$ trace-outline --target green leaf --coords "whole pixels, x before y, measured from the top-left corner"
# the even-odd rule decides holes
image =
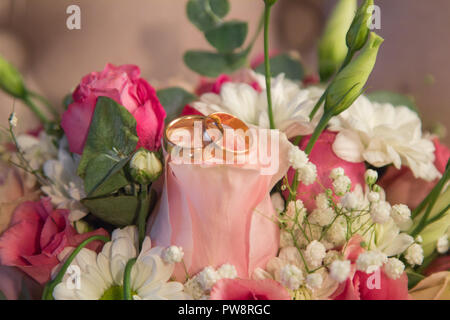
[[[171,88],[162,89],[157,91],[157,95],[160,102],[163,106],[166,112],[166,116],[165,123],[167,124],[174,119],[180,115],[184,107],[191,102],[196,100],[197,98],[195,95],[179,87],[169,87]]]
[[[305,71],[303,66],[300,60],[292,55],[287,53],[285,54],[281,54],[269,59],[272,77],[278,76],[281,72],[285,74],[286,78],[297,81],[301,81],[304,77]],[[255,71],[261,74],[265,74],[265,68],[264,63],[262,63],[254,69]]]
[[[62,103],[65,111],[66,110],[67,110],[69,106],[69,105],[73,103],[73,97],[71,93],[67,94],[66,95],[63,99]]]
[[[406,270],[406,271],[408,278],[408,289],[410,289],[417,285],[421,280],[425,278],[424,276],[415,272],[411,270]]]
[[[95,166],[95,159],[103,155],[110,158],[112,163],[116,163],[126,158],[134,152],[138,141],[136,130],[136,121],[126,108],[120,105],[110,98],[104,97],[99,97],[95,109],[94,115],[90,127],[87,139],[78,169],[78,173],[81,177],[85,177],[88,166],[92,160]],[[96,177],[97,181],[101,180],[104,176]],[[99,176],[105,173],[103,171]]]
[[[418,109],[414,102],[410,97],[400,94],[392,92],[386,91],[376,91],[367,95],[370,101],[380,103],[389,103],[395,106],[405,106],[417,113],[418,113]]]
[[[221,53],[229,53],[242,46],[246,38],[248,30],[248,25],[246,22],[236,21],[229,21],[221,24],[205,32],[205,36],[209,43],[217,49]]]
[[[138,197],[122,195],[123,196],[112,196],[100,198],[88,199],[83,199],[82,202],[90,211],[95,216],[100,219],[117,227],[121,227],[133,224],[138,207]]]
[[[84,182],[85,189],[88,197],[94,197],[109,194],[129,184],[122,169],[126,165],[131,156],[121,159],[112,158],[108,155],[102,154],[90,161],[86,169],[86,174]]]
[[[221,22],[220,16],[216,14],[213,10],[210,0],[189,0],[186,7],[186,12],[189,20],[200,30],[204,32],[214,27]],[[214,1],[214,7],[218,14],[223,14],[224,8],[220,3],[224,1]]]
[[[6,296],[4,295],[2,291],[0,291],[0,301],[3,300],[7,300]]]
[[[247,62],[248,50],[233,54],[224,54],[205,51],[195,51],[191,50],[186,52],[184,56],[184,61],[187,66],[194,71],[202,75],[209,77],[216,77],[221,74],[225,73],[229,74],[243,67]]]
[[[225,17],[228,13],[230,9],[230,5],[228,0],[209,0],[211,9],[214,13],[217,16],[221,18]]]

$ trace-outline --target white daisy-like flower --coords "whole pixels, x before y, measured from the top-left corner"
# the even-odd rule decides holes
[[[132,268],[130,281],[133,298],[137,300],[176,300],[190,298],[183,291],[183,284],[176,282],[168,282],[174,270],[174,264],[165,263],[161,258],[162,248],[157,247],[151,248],[150,238],[146,237],[143,243],[141,251],[138,255],[138,242],[137,227],[129,226],[122,229],[116,229],[112,234],[111,241],[106,243],[100,253],[87,249],[82,249],[71,264],[72,268],[75,266],[79,268],[79,286],[75,286],[66,272],[62,282],[55,287],[53,295],[56,300],[110,300],[123,298],[123,280],[126,263],[131,259],[137,257],[137,261]],[[63,255],[68,254],[68,250],[64,250]]]
[[[41,187],[42,191],[51,198],[52,204],[57,208],[70,210],[69,219],[71,221],[76,221],[81,219],[88,214],[88,210],[82,204],[80,200],[86,196],[84,189],[84,184],[82,179],[77,174],[77,170],[80,159],[78,155],[72,155],[66,150],[67,140],[63,139],[61,142],[57,159],[51,159],[46,161],[43,166],[43,170],[46,177],[48,177],[50,181],[50,185],[45,185]]]
[[[194,102],[193,107],[202,113],[207,115],[215,112],[224,112],[232,114],[250,125],[268,129],[270,126],[267,103],[267,94],[265,90],[265,84],[261,75],[254,74],[254,77],[258,82],[264,91],[258,92],[255,88],[245,83],[228,82],[223,84],[221,88],[220,94],[208,93],[202,95],[199,102]],[[284,74],[280,74],[275,78],[273,78],[271,83],[272,105],[275,127],[280,130],[286,133],[288,137],[309,134],[314,130],[314,125],[309,120],[309,114],[322,93],[323,89],[313,88],[301,89],[299,85],[289,80],[285,79]]]
[[[18,146],[23,153],[26,160],[30,166],[34,170],[40,170],[44,163],[48,160],[56,158],[58,154],[58,151],[55,145],[54,146],[53,138],[45,133],[45,131],[41,131],[38,137],[32,135],[26,134],[22,134],[17,137],[17,142]]]
[[[424,138],[422,134],[421,120],[416,113],[403,106],[395,107],[390,104],[373,103],[366,96],[360,96],[352,106],[330,121],[330,130],[339,132],[333,145],[333,150],[340,158],[352,162],[366,161],[376,167],[381,167],[392,163],[397,169],[404,165],[409,166],[415,177],[431,181],[441,176],[434,164],[434,146],[431,140]]]

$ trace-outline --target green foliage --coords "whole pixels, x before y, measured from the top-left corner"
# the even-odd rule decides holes
[[[412,98],[409,97],[404,95],[392,92],[386,91],[376,91],[367,95],[367,96],[372,102],[383,103],[389,103],[395,106],[405,106],[417,113],[418,113],[418,109],[415,103]]]
[[[286,54],[281,54],[269,59],[270,63],[271,76],[274,77],[281,73],[285,74],[286,78],[297,81],[301,81],[304,77],[305,73],[305,70],[300,60],[292,55],[285,53]],[[262,63],[256,67],[255,71],[261,74],[265,74],[264,63]]]
[[[160,102],[163,106],[166,112],[166,116],[165,123],[167,124],[174,119],[180,115],[184,107],[191,102],[196,100],[197,98],[195,95],[179,87],[171,87],[163,89],[157,91],[157,95]]]
[[[205,36],[209,43],[214,47],[221,53],[229,53],[238,48],[242,46],[246,38],[248,30],[248,25],[246,22],[234,21],[225,22],[205,32]]]
[[[119,196],[109,196],[100,198],[88,199],[83,199],[82,202],[90,211],[95,216],[100,219],[117,227],[121,227],[133,224],[135,219],[139,204],[139,201],[136,196],[121,195]]]

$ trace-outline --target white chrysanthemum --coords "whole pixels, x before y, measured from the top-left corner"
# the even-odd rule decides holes
[[[395,258],[389,258],[385,265],[384,266],[384,271],[389,278],[394,279],[394,280],[399,278],[403,273],[405,268],[405,265],[399,259]]]
[[[322,227],[329,225],[332,222],[336,215],[333,209],[329,207],[327,208],[318,208],[313,211],[310,215],[309,217],[309,221],[314,224],[316,224]]]
[[[338,167],[333,169],[332,169],[329,176],[331,178],[329,179],[335,180],[339,177],[345,175],[345,172],[343,168],[342,167]]]
[[[351,264],[349,260],[343,260],[345,261],[340,260],[336,260],[331,263],[331,264],[329,268],[330,270],[330,274],[331,278],[339,282],[343,282],[346,280],[350,273],[351,269]]]
[[[414,242],[406,251],[405,258],[408,263],[412,266],[417,265],[421,265],[423,261],[424,256],[423,253],[423,249],[419,244],[415,243]]]
[[[47,160],[43,166],[44,175],[49,178],[51,184],[42,186],[41,189],[44,193],[50,197],[53,205],[57,208],[70,209],[69,220],[76,221],[87,215],[88,211],[82,204],[80,200],[86,196],[84,189],[84,181],[77,175],[77,170],[80,159],[78,155],[71,155],[66,149],[67,142],[63,138],[58,154],[58,159]]]
[[[167,263],[177,263],[182,261],[184,254],[183,250],[181,247],[173,245],[167,248],[163,251],[162,256],[163,260]]]
[[[214,268],[210,266],[209,266],[207,267],[206,267],[196,275],[197,280],[201,286],[204,291],[207,291],[211,289],[218,280],[220,280],[220,277],[216,270],[214,270]]]
[[[342,196],[350,190],[351,185],[351,181],[349,177],[344,175],[340,175],[342,176],[338,176],[332,183],[333,189],[336,195],[341,196]]]
[[[310,267],[315,268],[319,267],[322,263],[326,255],[326,250],[324,246],[320,241],[314,240],[307,245],[305,252],[305,257]]]
[[[307,164],[298,170],[298,180],[302,182],[303,184],[307,186],[312,184],[315,182],[317,175],[317,170],[316,166],[313,163],[309,162]]]
[[[165,263],[160,256],[162,248],[151,248],[150,238],[146,237],[143,243],[141,253],[137,255],[138,242],[137,229],[133,226],[129,226],[123,229],[117,229],[113,232],[111,241],[106,243],[100,253],[86,249],[82,249],[70,266],[77,266],[80,270],[80,280],[78,288],[69,279],[69,275],[66,274],[63,280],[54,290],[53,295],[56,300],[100,300],[121,299],[123,295],[123,280],[125,268],[128,261],[137,256],[137,260],[131,271],[130,281],[132,294],[134,299],[152,300],[171,299],[184,299],[188,297],[183,291],[183,284],[176,282],[168,282],[174,270],[174,265]],[[64,250],[66,255],[68,250]]]
[[[397,204],[393,206],[392,205],[391,215],[395,223],[403,230],[404,230],[409,227],[412,223],[411,218],[411,212],[407,205],[401,204]]]
[[[441,254],[445,254],[449,249],[449,243],[448,236],[446,235],[444,235],[438,239],[436,247],[437,252]]]
[[[288,160],[291,166],[295,169],[299,169],[303,167],[307,164],[309,160],[308,157],[305,152],[296,146],[292,145],[288,153]]]
[[[267,103],[267,94],[265,90],[265,83],[261,81],[262,92],[258,92],[254,87],[244,83],[228,82],[223,84],[219,95],[212,93],[207,93],[202,95],[199,102],[194,102],[193,107],[205,115],[215,112],[224,112],[232,114],[239,118],[248,124],[257,126],[261,128],[270,128]],[[321,95],[323,90],[316,88],[301,89],[298,84],[284,78],[283,74],[272,79],[271,83],[272,105],[275,127],[286,133],[288,137],[312,133],[314,126],[309,120],[309,114],[315,103]],[[253,74],[258,82],[261,75]]]
[[[318,273],[310,273],[312,274],[308,274],[306,278],[306,286],[312,290],[321,288],[323,281],[322,275]]]
[[[23,153],[25,158],[30,166],[34,170],[40,170],[43,164],[48,160],[56,158],[58,154],[58,151],[53,142],[53,138],[42,131],[38,137],[26,134],[19,135],[17,138],[17,142],[20,149]]]
[[[281,282],[283,285],[291,290],[296,290],[300,287],[304,280],[303,272],[296,266],[291,264],[287,264],[281,269],[280,274],[280,278]]]
[[[357,259],[356,264],[357,269],[362,271],[366,273],[372,273],[379,269],[386,261],[387,263],[387,256],[381,252],[379,251],[367,251],[360,254]]]
[[[315,201],[317,208],[321,209],[325,209],[330,207],[330,201],[328,197],[325,193],[321,193],[316,196]]]
[[[371,217],[374,222],[379,224],[383,224],[389,221],[390,215],[391,207],[389,203],[385,201],[381,201],[379,202],[373,203],[371,207],[370,212]]]
[[[352,106],[330,121],[330,130],[339,132],[333,145],[333,150],[340,158],[352,162],[366,161],[376,167],[382,167],[392,163],[398,169],[403,165],[410,167],[415,177],[431,181],[441,176],[434,164],[434,146],[431,140],[424,138],[422,134],[421,120],[416,113],[404,106],[395,107],[390,104],[373,103],[366,96],[360,96]]]
[[[217,271],[218,274],[221,279],[233,279],[237,277],[237,271],[234,265],[228,264],[223,264]]]

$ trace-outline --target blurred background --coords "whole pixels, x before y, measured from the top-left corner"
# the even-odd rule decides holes
[[[108,61],[115,64],[131,63],[140,66],[144,77],[156,88],[184,82],[194,86],[200,78],[183,65],[182,54],[189,49],[205,49],[209,46],[203,36],[188,20],[185,14],[186,0],[0,0],[0,54],[17,66],[24,76],[28,86],[49,98],[54,104],[59,106],[65,94],[71,91],[84,74],[94,71],[101,70]],[[445,128],[450,128],[450,82],[449,71],[450,44],[448,32],[450,28],[450,0],[375,0],[376,4],[381,7],[381,30],[376,31],[386,40],[381,49],[378,62],[368,84],[368,90],[386,90],[395,91],[412,96],[418,105],[426,128],[431,128],[440,122]],[[310,74],[315,73],[317,69],[316,47],[326,19],[336,0],[279,0],[272,11],[271,48],[282,51],[293,50],[299,52]],[[231,0],[231,11],[227,18],[237,18],[249,22],[249,36],[254,33],[263,9],[263,0]],[[68,30],[66,26],[66,9],[71,3],[81,7],[81,30]],[[19,130],[32,129],[39,123],[26,108],[17,103],[15,108],[19,118]],[[0,124],[5,125],[13,104],[13,100],[0,91]],[[262,52],[262,37],[253,50],[252,56]],[[449,135],[444,140],[450,145]]]

